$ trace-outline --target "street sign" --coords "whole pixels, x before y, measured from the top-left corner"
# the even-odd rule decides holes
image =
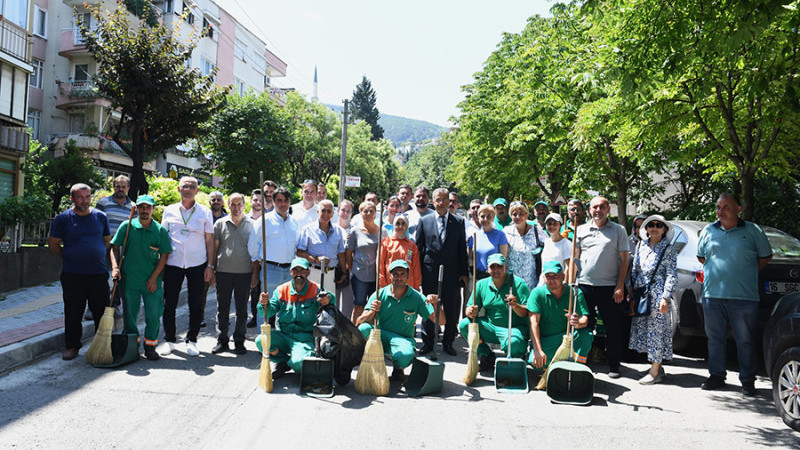
[[[553,206],[560,206],[565,205],[567,204],[567,200],[565,198],[562,194],[560,191],[553,202]]]
[[[346,176],[345,185],[347,187],[360,187],[361,179],[359,176]]]

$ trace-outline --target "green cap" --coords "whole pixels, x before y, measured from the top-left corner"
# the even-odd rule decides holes
[[[546,206],[544,207],[549,207],[548,203],[546,201],[540,200],[536,202],[533,207],[535,208],[536,206],[541,205]]]
[[[549,261],[545,263],[544,262],[542,272],[545,274],[557,274],[562,272],[562,267],[560,263],[556,261]]]
[[[295,257],[291,262],[290,265],[290,269],[293,269],[297,267],[300,267],[304,269],[308,269],[310,268],[310,264],[308,260],[304,258],[299,257]]]
[[[495,206],[502,205],[507,207],[508,206],[508,202],[503,198],[498,198],[493,202],[493,206]]]
[[[500,265],[504,265],[506,262],[506,258],[500,253],[496,253],[491,255],[490,255],[487,260],[487,267],[488,267],[494,264]]]
[[[153,196],[149,195],[139,195],[135,203],[138,205],[143,204],[147,204],[153,206],[155,205],[155,201]]]
[[[411,269],[410,268],[408,264],[405,260],[401,259],[397,259],[397,260],[392,261],[389,266],[389,272],[390,272],[396,268],[403,268],[407,270]]]

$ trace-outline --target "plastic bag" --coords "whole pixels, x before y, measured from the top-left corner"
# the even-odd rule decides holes
[[[316,351],[321,357],[334,360],[334,377],[339,384],[346,384],[350,379],[352,369],[360,364],[366,343],[366,339],[356,326],[332,304],[321,307],[317,314],[317,319],[313,329],[315,340]]]

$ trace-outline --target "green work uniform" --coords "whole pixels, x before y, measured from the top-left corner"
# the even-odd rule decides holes
[[[525,306],[530,292],[528,286],[521,277],[513,277],[510,273],[499,290],[494,284],[492,278],[486,278],[478,281],[467,306],[477,305],[481,307],[475,320],[478,323],[481,343],[478,348],[477,352],[481,357],[493,353],[487,343],[500,344],[503,351],[508,353],[508,328],[509,308],[505,300],[505,296],[512,292],[511,282],[513,278],[513,293],[517,298],[518,305]],[[527,351],[529,338],[529,322],[527,317],[521,317],[511,311],[512,316],[511,345],[511,357],[520,358],[524,356]],[[459,330],[464,338],[468,339],[468,329],[471,319],[465,317],[459,324]]]
[[[391,355],[393,366],[403,368],[408,367],[413,361],[416,345],[414,338],[416,327],[417,316],[422,316],[425,320],[434,312],[433,307],[427,303],[424,296],[409,286],[401,299],[394,298],[390,285],[378,290],[381,306],[380,310],[377,314],[378,325],[381,333],[381,340],[385,353]],[[362,323],[358,329],[368,338],[373,326],[368,323]],[[365,306],[365,310],[371,310],[377,294],[373,293]]]
[[[539,330],[542,349],[547,357],[545,367],[550,363],[556,351],[560,345],[566,332],[568,318],[564,315],[568,312],[571,286],[566,285],[563,293],[560,298],[556,298],[549,290],[545,284],[536,288],[531,292],[527,305],[528,310],[532,313],[540,315],[539,322]],[[585,327],[573,331],[573,349],[578,354],[577,361],[584,363],[591,348],[593,337],[591,331]],[[576,290],[574,311],[580,316],[588,315],[588,308],[583,293],[578,289]],[[529,363],[533,364],[533,351],[529,358]]]
[[[125,332],[139,335],[137,320],[141,303],[144,302],[145,318],[145,345],[156,345],[158,338],[161,317],[163,313],[163,301],[162,274],[157,275],[156,290],[151,293],[147,290],[146,284],[156,267],[162,255],[172,252],[171,240],[167,231],[161,224],[153,220],[147,228],[143,227],[138,218],[134,218],[130,223],[130,231],[125,247],[125,253],[122,268],[124,277],[122,285],[124,298],[126,303],[125,316]],[[122,247],[129,224],[127,220],[121,224],[110,244]]]
[[[295,372],[300,373],[303,359],[314,354],[313,327],[316,321],[317,313],[321,306],[317,300],[318,286],[315,282],[308,281],[301,291],[295,291],[292,281],[282,284],[274,291],[267,308],[267,317],[277,315],[276,325],[277,329],[271,332],[270,358],[279,363],[286,362]],[[325,291],[329,295],[330,303],[335,305],[335,294]],[[260,335],[255,339],[257,347],[261,352]],[[258,308],[258,313],[263,316],[263,305],[259,303]]]

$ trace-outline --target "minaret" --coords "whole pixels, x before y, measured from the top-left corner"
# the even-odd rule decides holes
[[[313,88],[313,95],[311,99],[313,101],[318,101],[318,87],[317,70],[317,66],[315,65],[314,75]]]

